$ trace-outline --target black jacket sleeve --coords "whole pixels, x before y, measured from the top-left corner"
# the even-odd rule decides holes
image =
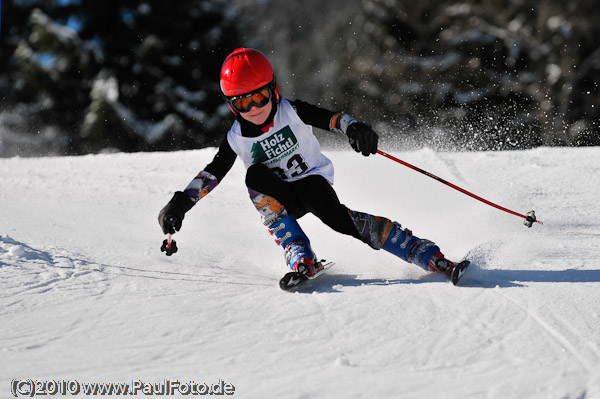
[[[337,114],[337,112],[331,111],[308,103],[300,100],[289,101],[296,111],[301,120],[305,123],[312,126],[328,131],[332,130],[330,124],[332,120],[333,116]]]
[[[203,169],[207,172],[213,174],[220,182],[232,167],[236,159],[237,155],[230,146],[228,142],[227,137],[225,137],[220,145],[217,153],[211,162]]]

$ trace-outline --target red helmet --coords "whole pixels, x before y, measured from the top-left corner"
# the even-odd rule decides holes
[[[271,64],[265,55],[258,50],[247,48],[238,48],[228,55],[222,66],[220,76],[220,87],[225,96],[230,97],[245,94],[266,86],[270,85],[277,102],[279,101],[279,94],[273,70]]]

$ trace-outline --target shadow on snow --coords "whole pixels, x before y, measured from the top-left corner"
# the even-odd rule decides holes
[[[523,287],[530,283],[587,283],[600,282],[600,270],[579,270],[575,269],[557,270],[485,270],[472,266],[460,283],[458,288],[468,288]],[[357,275],[337,274],[328,274],[308,283],[300,288],[297,292],[306,293],[318,292],[327,293],[334,293],[341,292],[345,287],[378,286],[442,283],[450,284],[447,277],[432,273],[416,279],[360,279]]]

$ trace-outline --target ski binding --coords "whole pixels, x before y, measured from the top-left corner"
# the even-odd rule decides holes
[[[286,274],[280,279],[279,285],[282,290],[287,291],[292,291],[296,289],[300,286],[304,285],[305,282],[315,279],[321,275],[335,263],[331,262],[324,263],[327,261],[323,260],[319,262],[322,263],[325,268],[316,274],[310,277],[308,277],[302,273],[293,271]]]

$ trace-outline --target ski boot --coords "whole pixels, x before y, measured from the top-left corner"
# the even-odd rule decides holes
[[[269,226],[270,233],[275,236],[277,241],[284,249],[286,262],[292,271],[297,272],[304,275],[308,278],[313,278],[324,270],[324,265],[318,261],[314,253],[311,248],[309,239],[301,229],[294,216],[289,215]]]
[[[453,284],[457,285],[470,263],[468,259],[456,264],[446,259],[438,246],[431,241],[414,236],[409,229],[402,229],[400,224],[383,217],[374,216],[366,213],[349,210],[349,214],[357,229],[360,239],[376,250],[382,249],[406,261],[417,265],[428,271],[438,272],[448,275]]]
[[[387,251],[407,261],[418,265],[429,271],[442,273],[448,276],[450,280],[454,285],[458,284],[463,275],[470,263],[467,259],[457,264],[446,259],[438,247],[433,242],[413,236],[411,231],[407,229],[402,230],[398,223],[394,223],[394,226],[382,248]]]
[[[366,213],[349,210],[349,214],[355,225],[359,234],[361,240],[376,250],[382,249],[410,263],[413,263],[427,270],[439,271],[445,267],[440,263],[439,269],[435,267],[437,263],[433,262],[433,268],[429,267],[430,261],[434,255],[443,259],[443,255],[440,252],[440,248],[431,241],[415,237],[409,229],[402,229],[400,224],[383,217],[374,216]]]
[[[447,266],[442,264],[442,260],[447,262],[441,253],[440,248],[431,241],[425,239],[421,239],[413,235],[409,229],[402,229],[400,223],[394,222],[388,237],[381,248],[393,254],[410,263],[413,263],[427,270],[439,271],[446,270]],[[436,267],[437,265],[436,261],[439,261],[439,268]],[[436,259],[432,258],[437,255]]]

